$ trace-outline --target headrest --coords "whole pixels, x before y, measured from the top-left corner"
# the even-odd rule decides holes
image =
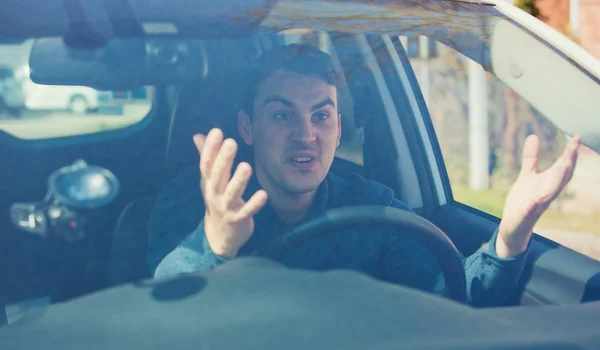
[[[212,79],[192,82],[184,85],[180,90],[177,96],[171,121],[166,149],[165,167],[168,173],[176,173],[184,167],[200,160],[192,138],[194,134],[201,133],[205,134],[212,128],[218,127],[223,131],[225,136],[234,138],[240,142],[237,130],[237,114],[240,108],[241,102],[236,92],[236,88],[227,83],[226,79]]]

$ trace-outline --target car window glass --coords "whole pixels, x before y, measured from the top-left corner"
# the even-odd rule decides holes
[[[32,41],[26,41],[21,43],[0,44],[0,130],[22,139],[45,139],[94,133],[122,128],[139,122],[150,113],[154,91],[152,87],[142,87],[138,89],[126,91],[100,91],[84,86],[61,86],[36,84],[30,78],[28,59]]]
[[[418,41],[428,39],[422,38],[403,38],[430,113],[441,149],[455,200],[494,216],[501,217],[505,198],[520,169],[522,146],[527,135],[533,133],[541,138],[541,150],[538,171],[546,170],[564,150],[568,137],[526,101],[492,75],[482,71],[480,66],[450,48],[432,40],[420,46]],[[597,175],[600,170],[600,154],[582,145],[573,179],[538,222],[535,232],[568,247],[600,260],[600,189],[597,185]],[[487,93],[482,101],[470,94],[470,88],[481,88],[481,85],[471,85],[477,74],[481,74]],[[470,119],[469,111],[476,108],[483,109],[488,119]],[[422,54],[425,47],[430,51],[428,56]],[[480,154],[487,149],[487,156]]]
[[[543,139],[542,169],[562,151],[566,136],[544,120],[542,116],[516,96],[512,96],[491,76],[487,77],[490,95],[488,111],[490,129],[482,130],[489,138],[490,151],[484,167],[490,184],[483,189],[469,184],[469,141],[467,60],[450,49],[433,41],[403,38],[432,116],[456,200],[496,216],[500,216],[507,189],[514,180],[523,135],[536,131]],[[413,209],[423,209],[423,200],[415,199],[420,190],[406,135],[412,131],[401,123],[412,114],[401,112],[391,93],[401,89],[392,77],[401,69],[391,69],[385,61],[394,43],[386,36],[381,37],[368,31],[330,34],[310,29],[294,29],[276,33],[281,42],[268,44],[306,43],[315,45],[331,55],[339,73],[348,79],[350,88],[345,85],[340,86],[338,102],[342,125],[341,145],[336,149],[337,157],[365,167],[366,177],[393,188],[397,197]],[[40,139],[93,133],[121,128],[139,122],[150,113],[155,91],[151,86],[133,91],[97,91],[89,88],[68,86],[40,86],[30,81],[27,64],[28,48],[25,44],[1,46],[8,52],[0,63],[1,95],[5,104],[0,130],[24,139]],[[257,52],[246,46],[252,40],[244,38],[239,40],[203,40],[208,64],[202,77],[193,77],[194,89],[179,100],[180,86],[173,86],[160,98],[173,103],[163,108],[164,134],[168,134],[167,143],[180,140],[175,146],[168,144],[169,154],[183,155],[181,163],[187,165],[193,162],[197,171],[198,153],[192,142],[192,135],[213,128],[211,118],[221,121],[229,116],[232,125],[237,126],[238,97],[244,95],[238,88],[243,79],[237,79],[237,68]],[[586,234],[593,231],[592,225],[600,208],[595,200],[600,198],[580,190],[593,182],[586,175],[595,174],[593,161],[590,170],[575,175],[586,178],[579,189],[567,190],[536,228],[539,233],[550,235],[555,231]],[[136,178],[133,182],[130,177],[133,167],[119,169],[127,191],[145,185]],[[105,154],[111,162],[123,160],[127,151]],[[153,138],[151,144],[140,143],[141,147],[163,148],[162,140]],[[16,109],[9,104],[13,95],[21,98],[22,108]],[[69,98],[39,97],[44,89]],[[39,107],[40,100],[63,104],[53,107]],[[197,227],[200,218],[189,216],[191,227]],[[417,56],[425,46],[430,56],[426,59]],[[154,190],[166,184],[158,181],[147,185]],[[511,130],[506,119],[510,115],[514,118]],[[193,178],[191,189],[198,189],[197,178]],[[264,43],[273,38],[270,34],[260,38]],[[588,158],[598,160],[598,155],[590,151]],[[136,198],[123,198],[123,204]],[[357,121],[367,129],[357,128]],[[178,110],[184,104],[190,108]],[[514,133],[506,136],[506,129]],[[557,239],[567,246],[574,246]]]

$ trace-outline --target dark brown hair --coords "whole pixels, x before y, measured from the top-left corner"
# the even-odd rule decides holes
[[[312,45],[298,44],[289,44],[289,45],[277,47],[263,54],[257,61],[248,71],[245,81],[246,85],[244,100],[242,108],[252,117],[254,101],[257,97],[259,85],[276,71],[281,69],[307,75],[315,75],[321,78],[327,83],[338,87],[342,78],[336,73],[332,59],[329,54]]]

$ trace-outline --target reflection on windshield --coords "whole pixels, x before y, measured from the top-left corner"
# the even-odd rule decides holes
[[[412,151],[424,145],[415,145],[422,135],[411,134],[415,117],[420,125],[429,123],[426,113],[418,114],[411,98],[421,98],[399,75],[400,68],[414,69],[433,124],[444,156],[442,170],[447,169],[455,200],[500,217],[506,195],[518,172],[519,156],[525,134],[534,133],[542,138],[543,155],[539,166],[547,167],[565,147],[567,137],[543,116],[491,75],[485,76],[489,94],[484,111],[489,120],[489,162],[484,169],[491,184],[487,189],[472,188],[468,170],[478,165],[469,158],[469,92],[468,57],[482,60],[489,52],[489,26],[502,17],[493,9],[470,3],[437,3],[433,6],[339,4],[343,10],[324,9],[328,2],[314,3],[319,9],[293,1],[278,4],[261,24],[264,31],[244,38],[195,40],[203,45],[189,47],[207,59],[199,76],[176,78],[174,83],[99,91],[86,86],[49,86],[32,83],[27,62],[28,43],[17,45],[26,54],[11,57],[0,70],[1,130],[19,139],[44,141],[67,136],[71,144],[52,154],[41,141],[35,151],[21,150],[6,182],[5,208],[24,198],[39,198],[48,169],[59,168],[73,156],[98,160],[123,180],[123,196],[108,210],[88,213],[89,246],[73,248],[73,260],[60,260],[65,265],[46,281],[39,278],[47,272],[42,264],[55,258],[38,246],[57,244],[22,238],[23,232],[10,236],[14,241],[27,240],[28,255],[15,248],[3,268],[9,270],[12,301],[58,290],[52,283],[75,270],[79,281],[102,275],[101,282],[90,283],[79,290],[58,291],[68,297],[110,284],[104,278],[116,284],[151,277],[157,265],[200,225],[206,210],[197,203],[203,199],[200,192],[198,143],[194,144],[191,136],[219,127],[225,136],[235,138],[241,148],[258,145],[256,135],[263,133],[264,150],[283,153],[282,157],[249,161],[283,168],[282,161],[300,175],[285,184],[299,192],[323,182],[331,164],[332,173],[358,174],[380,187],[352,196],[351,191],[341,191],[349,203],[381,192],[398,199],[397,208],[422,210],[427,204],[419,186],[425,178],[416,165],[435,160],[416,159]],[[314,97],[310,89],[291,88],[283,83],[269,85],[270,95],[258,104],[269,118],[265,128],[247,127],[257,120],[242,108],[252,90],[246,84],[246,66],[252,66],[255,58],[272,46],[296,43],[314,45],[331,56],[335,73],[345,77],[338,88],[326,84],[326,93],[306,109],[299,108],[298,96]],[[584,147],[580,154],[581,165],[572,183],[535,228],[540,233],[558,231],[573,242],[586,234],[595,238],[567,244],[592,257],[600,248],[598,226],[600,193],[594,192],[589,174],[597,174],[598,154]],[[330,152],[321,158],[320,147],[285,147],[297,134],[286,137],[284,125],[301,125],[298,110],[309,110],[311,127],[316,124],[328,137]],[[429,291],[440,287],[430,268],[425,282],[420,274],[411,277]],[[327,156],[319,182],[301,177]],[[276,225],[256,224],[281,233],[295,221],[282,219]],[[402,67],[402,62],[385,65],[384,61],[406,54],[412,67]],[[106,137],[80,147],[78,142],[102,131]],[[156,220],[158,197],[165,204],[167,215]],[[168,241],[155,258],[146,247]],[[323,82],[292,74],[292,78],[322,87]],[[136,133],[110,133],[137,124]],[[355,240],[357,252],[372,242]],[[0,46],[0,54],[14,50],[14,45]],[[21,284],[22,276],[41,282]],[[170,198],[162,191],[181,190]],[[312,128],[297,128],[306,133],[310,139]],[[84,195],[76,188],[72,188],[72,196]],[[215,266],[221,255],[213,251]],[[7,224],[6,232],[17,231]],[[399,271],[406,264],[397,261]],[[340,132],[333,121],[339,119]],[[436,149],[434,141],[426,149]],[[375,34],[394,34],[385,38]],[[281,144],[265,143],[277,139]],[[267,28],[286,29],[273,32]]]

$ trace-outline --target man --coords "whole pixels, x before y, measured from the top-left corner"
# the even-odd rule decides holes
[[[212,268],[229,260],[246,255],[270,242],[292,225],[320,216],[328,209],[351,205],[382,205],[411,210],[394,197],[389,188],[356,175],[336,175],[329,172],[341,135],[336,76],[331,59],[327,54],[311,46],[290,45],[267,53],[260,59],[251,79],[245,105],[238,115],[238,132],[244,144],[251,147],[253,156],[250,162],[240,162],[233,171],[238,145],[233,139],[225,139],[221,130],[213,129],[206,135],[196,135],[193,140],[200,154],[199,173],[188,172],[165,191],[151,219],[149,264],[156,277]],[[502,221],[490,241],[471,256],[464,258],[469,303],[478,306],[501,305],[514,289],[523,269],[534,224],[571,178],[576,160],[579,137],[574,137],[562,156],[551,168],[540,174],[535,172],[540,145],[538,139],[530,135],[524,147],[522,170],[506,200]],[[444,282],[435,258],[421,246],[400,235],[380,230],[352,230],[352,232],[332,233],[303,245],[280,260],[286,266],[313,269],[349,268],[367,273],[377,278],[437,293],[443,293]],[[193,214],[195,227],[185,231],[170,225],[179,217],[189,217],[190,209],[199,211]],[[198,183],[199,176],[201,192],[191,193],[185,182]],[[170,236],[187,235],[181,243],[171,238],[155,238],[166,232]],[[167,254],[159,250],[174,243],[179,245]]]

